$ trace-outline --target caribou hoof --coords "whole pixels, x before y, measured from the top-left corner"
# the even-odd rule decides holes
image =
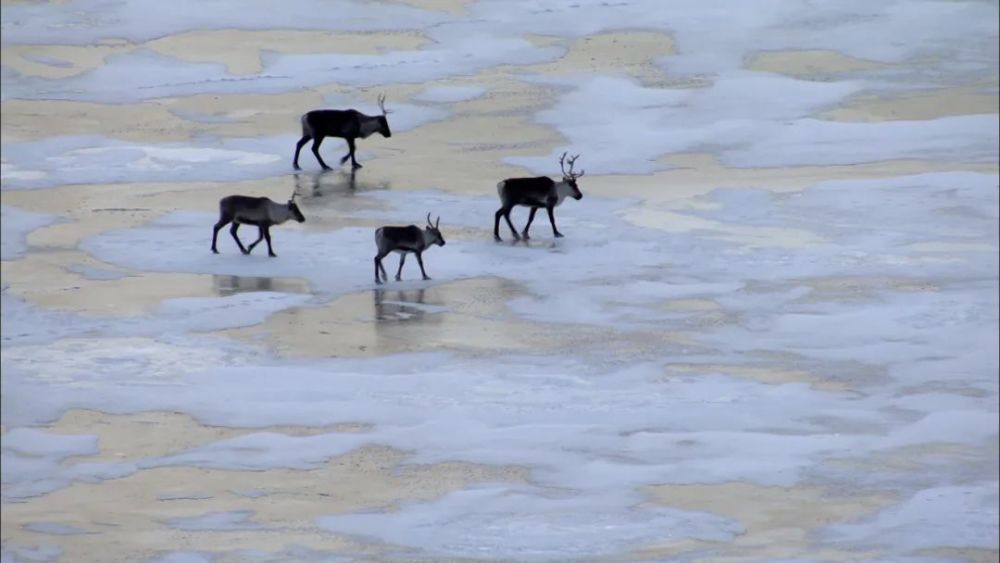
[[[565,236],[557,231],[555,234],[554,232],[554,237],[557,238],[562,238]]]

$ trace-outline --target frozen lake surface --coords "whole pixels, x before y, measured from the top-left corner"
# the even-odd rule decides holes
[[[996,557],[998,547],[998,268],[997,5],[990,2],[751,2],[719,8],[700,2],[343,2],[333,11],[304,1],[174,5],[153,2],[4,4],[2,390],[3,560],[87,560],[103,546],[123,561],[426,559],[559,560],[859,559],[933,561]],[[375,94],[389,89],[393,138],[358,141],[362,171],[321,173],[307,150],[295,176],[290,163],[301,103],[373,110]],[[527,243],[492,242],[497,179],[480,171],[551,175],[562,152],[581,153],[583,199],[557,208],[560,240],[540,213]],[[220,232],[220,256],[208,252],[218,196],[245,190],[281,201],[295,188],[307,222],[273,229],[276,258],[240,255],[226,231]],[[447,245],[426,252],[427,282],[411,258],[400,282],[373,285],[374,226],[422,222],[426,212],[439,216]],[[262,45],[234,54],[225,32]],[[316,32],[333,35],[345,47],[313,47]],[[401,45],[349,51],[351,40]],[[344,149],[333,138],[322,148],[328,161]],[[235,63],[260,65],[258,72],[233,72]]]

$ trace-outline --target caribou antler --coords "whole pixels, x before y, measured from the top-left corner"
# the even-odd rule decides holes
[[[435,223],[435,229],[438,229],[439,227],[440,220],[440,216],[439,215]]]
[[[433,227],[434,226],[431,220],[431,214],[428,212],[426,219],[427,220],[427,224],[429,227]]]
[[[562,172],[564,178],[575,179],[581,177],[586,173],[583,169],[578,173],[573,172],[574,162],[579,158],[579,154],[569,158],[568,162],[569,166],[569,171],[567,172],[564,165],[566,161],[567,152],[564,152],[559,161]]]
[[[392,111],[385,109],[385,100],[386,98],[384,93],[379,95],[378,100],[378,105],[384,116]]]

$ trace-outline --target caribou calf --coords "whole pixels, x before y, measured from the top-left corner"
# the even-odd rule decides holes
[[[285,204],[277,203],[266,197],[254,197],[238,195],[231,195],[221,199],[219,203],[220,217],[213,229],[212,252],[218,254],[216,243],[219,230],[231,221],[232,225],[230,232],[243,254],[248,255],[262,239],[266,240],[270,257],[276,256],[272,249],[271,240],[269,229],[272,225],[278,225],[292,219],[300,223],[306,220],[294,200],[294,196]],[[258,227],[258,239],[245,248],[237,234],[238,229],[241,224],[253,225]]]
[[[496,241],[501,241],[499,227],[501,216],[505,219],[515,239],[529,239],[529,229],[538,209],[544,207],[547,211],[555,238],[563,237],[556,227],[553,210],[568,196],[578,200],[583,198],[575,180],[585,174],[584,169],[577,173],[573,172],[573,166],[579,155],[573,156],[567,162],[565,152],[559,160],[563,176],[561,181],[557,182],[548,177],[512,178],[501,181],[496,185],[502,206],[495,214],[494,237]],[[510,214],[514,206],[524,206],[531,207],[527,223],[520,237],[510,218]],[[564,161],[569,163],[569,171],[565,170]]]
[[[301,116],[302,138],[297,142],[293,164],[296,170],[300,169],[298,161],[301,148],[312,138],[312,151],[324,170],[330,169],[320,155],[319,148],[325,137],[345,138],[350,152],[340,159],[341,166],[350,158],[354,170],[363,167],[355,160],[355,140],[359,138],[364,139],[375,133],[379,133],[386,138],[391,137],[391,132],[387,121],[384,95],[380,95],[377,103],[383,114],[376,116],[368,116],[354,109],[342,110],[313,110]]]
[[[375,284],[383,283],[379,276],[380,272],[383,279],[388,282],[388,277],[381,260],[392,251],[400,253],[399,267],[395,277],[396,281],[401,281],[401,273],[405,260],[406,254],[411,252],[415,254],[424,280],[430,280],[425,271],[421,253],[432,245],[445,246],[445,241],[438,227],[440,220],[440,216],[433,225],[428,212],[427,219],[427,226],[422,229],[414,225],[404,227],[392,226],[385,226],[377,229],[375,233],[375,240],[377,247],[377,254],[374,259],[375,269]]]

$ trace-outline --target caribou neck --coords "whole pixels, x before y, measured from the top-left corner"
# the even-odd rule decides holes
[[[573,191],[572,187],[568,181],[562,180],[564,181],[556,182],[554,186],[557,199],[556,205],[561,204],[565,198],[571,195]]]
[[[269,217],[272,223],[277,225],[288,221],[293,218],[293,214],[286,204],[282,204],[271,202],[269,212]]]
[[[429,232],[425,229],[421,229],[420,234],[422,246],[424,249],[428,248],[433,245],[435,238],[434,234]]]
[[[359,137],[363,139],[366,138],[379,131],[380,127],[380,117],[376,116],[375,117],[363,115],[361,115],[359,125]]]

